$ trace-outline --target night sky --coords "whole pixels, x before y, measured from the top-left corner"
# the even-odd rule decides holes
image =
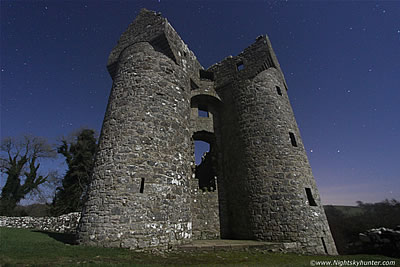
[[[400,1],[306,1],[166,1],[5,1],[1,0],[1,137],[22,135],[27,133],[48,138],[52,144],[79,127],[90,127],[100,131],[112,82],[106,70],[107,57],[122,33],[143,7],[160,12],[166,17],[205,68],[230,55],[236,55],[255,41],[257,35],[268,34],[288,83],[289,95],[323,203],[353,205],[356,201],[373,202],[394,198],[400,201]],[[58,168],[62,173],[65,169],[60,160],[44,164],[44,169]],[[6,179],[2,175],[0,185],[4,185]]]

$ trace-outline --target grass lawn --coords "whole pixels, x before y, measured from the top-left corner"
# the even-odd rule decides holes
[[[311,266],[309,261],[332,261],[331,266],[339,266],[339,264],[334,265],[333,261],[354,260],[373,261],[396,261],[398,267],[400,264],[400,259],[395,259],[382,256],[372,255],[323,256],[305,256],[293,254],[287,254],[269,253],[259,250],[237,251],[202,252],[183,252],[179,251],[169,252],[162,254],[155,254],[140,252],[135,252],[127,249],[87,247],[67,244],[72,241],[71,236],[60,234],[33,231],[24,229],[20,229],[0,228],[0,266],[28,265],[43,266],[75,265],[94,266],[163,266],[167,265],[174,266],[218,266],[222,265],[241,266]],[[366,266],[376,266],[374,265],[363,265]],[[392,264],[387,266],[396,266]]]

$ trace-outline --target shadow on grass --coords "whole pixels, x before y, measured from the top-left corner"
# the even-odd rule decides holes
[[[49,237],[54,239],[65,244],[73,245],[77,245],[78,244],[77,241],[76,236],[75,234],[63,233],[59,233],[44,231],[36,230],[38,231],[33,231],[35,232],[42,233],[48,235]]]

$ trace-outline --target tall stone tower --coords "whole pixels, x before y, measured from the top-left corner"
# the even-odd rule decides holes
[[[336,250],[288,97],[286,82],[269,40],[266,36],[257,37],[256,42],[235,57],[229,57],[205,70],[165,18],[153,12],[143,9],[135,20],[122,35],[118,43],[110,55],[107,67],[113,80],[113,85],[101,133],[93,176],[78,232],[82,244],[139,249],[158,247],[167,248],[197,239],[223,238],[273,241],[285,243],[297,252],[315,254],[337,254]],[[194,165],[194,140],[201,140],[210,143],[210,149],[199,166]]]

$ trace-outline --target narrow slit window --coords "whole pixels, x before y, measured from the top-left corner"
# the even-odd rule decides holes
[[[278,86],[276,86],[276,88],[278,95],[281,95],[282,97],[282,92],[280,87]]]
[[[295,136],[292,132],[289,132],[291,142],[292,146],[297,147],[297,144]]]
[[[201,117],[209,117],[209,113],[207,107],[203,106],[199,106],[198,109],[198,116]]]
[[[308,201],[310,206],[317,206],[317,205],[315,201],[310,188],[305,188],[306,193]]]
[[[141,178],[140,189],[140,193],[143,193],[144,191],[144,186],[145,178]]]
[[[327,248],[325,241],[323,237],[321,237],[321,239],[325,253],[328,254],[329,254]]]
[[[244,69],[244,65],[243,62],[241,62],[237,63],[236,67],[237,65],[237,70],[240,71]]]

